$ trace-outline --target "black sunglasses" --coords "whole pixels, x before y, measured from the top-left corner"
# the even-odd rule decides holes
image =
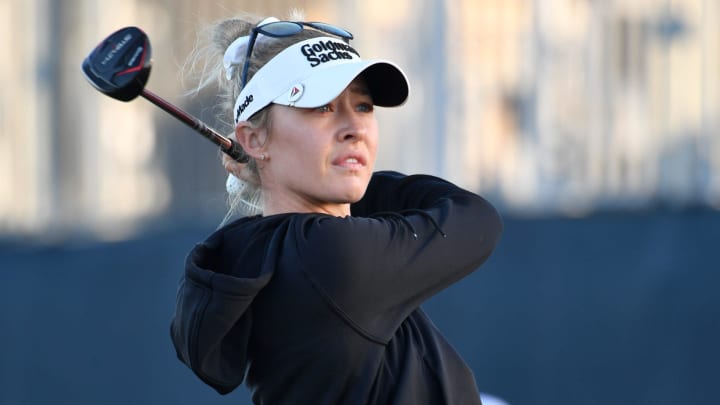
[[[247,78],[251,55],[258,35],[261,34],[275,38],[288,37],[299,33],[304,30],[306,26],[338,37],[345,41],[346,43],[353,39],[353,35],[349,32],[341,28],[326,23],[316,22],[276,21],[260,26],[254,27],[251,32],[248,42],[247,50],[241,76],[241,88],[245,87],[247,83]]]

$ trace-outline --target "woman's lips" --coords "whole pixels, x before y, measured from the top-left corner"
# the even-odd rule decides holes
[[[365,158],[363,156],[356,154],[346,154],[348,155],[343,155],[333,160],[332,163],[333,165],[351,169],[356,169],[363,168],[366,164]]]

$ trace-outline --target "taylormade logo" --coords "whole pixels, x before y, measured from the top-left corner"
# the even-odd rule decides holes
[[[113,47],[103,59],[101,63],[103,65],[107,64],[110,61],[114,58],[115,54],[119,51],[132,39],[132,35],[130,34],[126,34],[120,42]]]
[[[346,43],[328,40],[314,43],[315,44],[306,44],[301,47],[301,53],[305,56],[311,67],[315,67],[319,65],[333,60],[346,59],[353,59],[353,53],[359,57],[359,55],[357,51]]]
[[[245,99],[243,103],[239,105],[238,106],[236,113],[236,117],[238,117],[239,118],[242,113],[249,105],[254,100],[253,95],[248,95]]]
[[[141,55],[144,49],[142,46],[138,47],[137,48],[131,59],[128,61],[127,66],[134,66],[137,57]]]

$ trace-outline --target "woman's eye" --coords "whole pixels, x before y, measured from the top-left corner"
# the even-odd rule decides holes
[[[372,112],[374,108],[374,105],[371,103],[362,103],[358,105],[358,111],[363,112]]]
[[[321,112],[331,112],[332,110],[331,106],[329,104],[319,107],[316,108],[316,111]]]

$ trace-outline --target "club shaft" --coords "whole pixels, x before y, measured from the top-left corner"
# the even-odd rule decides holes
[[[146,89],[142,89],[141,95],[148,100],[187,125],[220,147],[222,151],[226,153],[236,160],[240,159],[240,149],[234,141],[218,133],[196,118],[165,100],[156,94]]]

